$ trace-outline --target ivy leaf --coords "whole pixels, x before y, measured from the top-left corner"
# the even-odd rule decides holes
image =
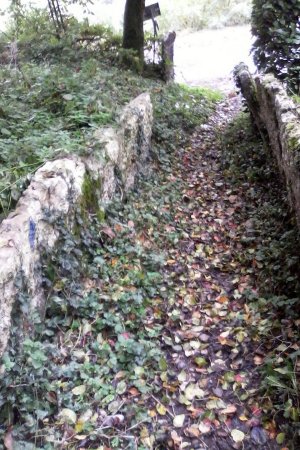
[[[121,381],[117,384],[116,391],[119,395],[120,395],[126,392],[127,388],[127,385],[125,381]]]

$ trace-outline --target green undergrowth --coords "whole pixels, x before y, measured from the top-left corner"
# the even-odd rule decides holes
[[[247,305],[246,320],[260,346],[258,365],[263,377],[261,392],[264,397],[269,399],[269,407],[277,417],[283,416],[290,424],[282,427],[291,438],[291,448],[296,448],[300,441],[299,421],[300,411],[299,395],[300,351],[299,343],[300,275],[299,271],[300,259],[299,252],[300,238],[294,214],[290,210],[287,199],[287,193],[270,149],[263,146],[252,129],[248,114],[242,114],[231,125],[226,133],[221,137],[223,148],[223,163],[226,176],[236,185],[241,187],[245,193],[248,207],[244,212],[245,222],[241,237],[241,261],[256,280],[256,285],[246,291]]]
[[[112,41],[112,37],[109,33],[91,47],[74,46],[74,42],[64,41],[55,44],[56,48],[59,44],[59,53],[54,52],[49,42],[44,54],[39,52],[38,57],[26,54],[18,63],[20,67],[2,66],[0,72],[0,208],[3,216],[13,207],[30,180],[35,170],[46,161],[70,154],[93,154],[102,152],[92,134],[97,128],[105,126],[115,126],[122,107],[136,96],[146,91],[150,92],[154,107],[155,122],[154,133],[157,139],[163,143],[171,136],[174,143],[183,138],[184,133],[209,114],[216,99],[215,94],[204,90],[189,89],[175,85],[166,85],[159,81],[144,78],[128,70],[124,70],[118,61],[118,53]],[[81,33],[89,37],[89,27]],[[33,50],[36,44],[32,43]]]
[[[181,198],[180,184],[169,179],[168,170],[157,177],[142,183],[143,192],[132,193],[125,204],[116,201],[109,207],[105,222],[100,223],[92,215],[89,221],[83,220],[80,210],[77,220],[79,233],[75,235],[67,232],[63,223],[56,223],[62,235],[56,253],[44,259],[44,285],[49,297],[44,325],[35,321],[35,333],[26,339],[20,353],[14,340],[17,333],[12,333],[9,349],[4,356],[2,370],[6,369],[0,392],[0,440],[11,438],[15,449],[52,449],[61,446],[65,448],[101,448],[104,443],[112,448],[145,449],[153,447],[156,432],[149,411],[156,404],[155,395],[160,392],[160,383],[155,381],[167,367],[165,356],[157,343],[163,331],[163,307],[170,294],[166,287],[162,272],[166,257],[161,243],[172,245],[177,243],[185,231],[163,232],[165,226],[175,220],[175,212],[164,207],[171,201]],[[153,431],[150,439],[147,426]]]
[[[155,229],[158,223],[174,221],[174,213],[164,209],[165,203],[181,195],[179,189],[173,193],[174,181],[167,181],[174,150],[184,145],[195,126],[207,119],[220,95],[205,89],[191,89],[175,84],[166,85],[159,81],[145,79],[108,61],[98,61],[95,54],[86,53],[78,58],[55,57],[51,62],[23,62],[21,71],[2,68],[0,74],[2,79],[0,103],[1,189],[2,213],[6,213],[15,203],[35,168],[47,160],[70,154],[94,154],[101,151],[93,137],[94,130],[102,126],[115,126],[121,109],[126,103],[142,92],[150,92],[154,107],[153,146],[152,151],[154,166],[163,164],[164,172],[143,183],[143,188],[150,196],[150,206],[146,208],[138,193],[132,193],[125,206],[117,201],[99,221],[96,212],[83,214],[82,209],[89,210],[93,197],[89,178],[85,183],[85,204],[80,206],[74,233],[67,232],[64,223],[56,223],[62,235],[56,254],[44,257],[44,284],[48,298],[45,323],[31,316],[28,310],[26,293],[19,299],[20,307],[30,323],[35,322],[35,330],[28,334],[23,346],[19,345],[19,331],[22,327],[16,313],[10,344],[3,359],[0,398],[0,448],[7,448],[7,442],[12,441],[14,449],[96,448],[104,442],[113,448],[135,448],[136,429],[141,436],[139,450],[150,447],[141,443],[148,438],[142,424],[151,422],[148,411],[157,389],[153,381],[167,364],[157,343],[163,324],[151,319],[160,314],[162,298],[167,296],[161,271],[165,256],[157,247],[144,245],[146,232],[152,234],[151,240],[163,238]],[[178,241],[178,232],[163,237],[171,243]],[[140,231],[140,241],[136,240],[135,227]]]

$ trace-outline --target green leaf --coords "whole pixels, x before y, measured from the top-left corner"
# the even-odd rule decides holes
[[[205,358],[201,357],[196,357],[194,360],[194,361],[197,365],[197,366],[201,368],[206,366],[207,364],[207,362]]]
[[[11,132],[7,129],[5,128],[1,128],[0,130],[1,134],[5,135],[6,136],[11,136]]]
[[[117,384],[116,391],[119,395],[120,395],[126,392],[127,388],[127,385],[125,381],[121,381]]]
[[[285,440],[285,433],[279,433],[276,438],[276,442],[279,444],[283,444]]]
[[[159,362],[159,366],[160,370],[164,372],[168,370],[167,369],[168,367],[167,362],[165,358],[160,358]]]

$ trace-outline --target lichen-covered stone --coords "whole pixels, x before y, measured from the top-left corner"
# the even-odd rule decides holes
[[[78,206],[83,205],[87,208],[92,200],[98,203],[95,208],[103,208],[107,202],[112,200],[120,183],[124,192],[133,187],[138,173],[142,172],[148,159],[151,142],[152,120],[152,107],[149,94],[142,94],[124,108],[117,129],[98,129],[94,136],[102,143],[99,154],[83,158],[75,156],[48,162],[37,171],[30,185],[20,199],[15,210],[1,223],[0,231],[0,356],[4,353],[9,338],[12,319],[11,315],[20,289],[26,290],[28,294],[28,310],[43,315],[45,307],[45,299],[42,287],[41,256],[43,252],[51,253],[60,235],[56,225],[57,220],[63,219],[71,231],[74,225],[74,214]],[[93,191],[89,192],[89,184],[93,184]],[[15,308],[21,314],[21,308]]]
[[[256,118],[255,122],[260,129],[267,130],[269,141],[273,152],[276,157],[279,169],[286,182],[291,207],[295,210],[299,227],[300,227],[300,109],[287,94],[281,82],[271,75],[258,76],[253,80],[245,65],[235,68],[237,81],[245,98],[251,112]],[[253,86],[255,81],[255,90],[249,94],[249,85]]]

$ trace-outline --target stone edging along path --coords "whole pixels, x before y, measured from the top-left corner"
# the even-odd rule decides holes
[[[28,293],[28,304],[26,308],[32,312],[43,313],[46,301],[42,287],[41,254],[53,251],[60,234],[56,226],[57,220],[64,219],[68,228],[73,228],[75,209],[93,199],[99,205],[94,205],[100,212],[119,190],[122,194],[133,187],[137,174],[145,170],[150,151],[153,118],[152,107],[149,94],[145,93],[133,100],[123,109],[117,128],[108,128],[96,130],[94,137],[99,143],[101,154],[83,158],[76,156],[66,157],[45,163],[36,173],[31,183],[20,199],[15,210],[1,223],[0,231],[0,357],[5,350],[10,335],[12,315],[16,309],[17,314],[22,314],[20,306],[16,304],[18,292],[22,290]],[[24,323],[24,328],[30,328],[30,324]]]
[[[289,198],[289,202],[296,214],[299,229],[300,227],[300,105],[297,105],[288,95],[282,84],[273,75],[257,76],[253,79],[246,64],[241,63],[235,69],[237,83],[246,101],[252,116],[256,124],[262,135],[267,134],[273,152],[276,158],[279,169],[286,182]]]

